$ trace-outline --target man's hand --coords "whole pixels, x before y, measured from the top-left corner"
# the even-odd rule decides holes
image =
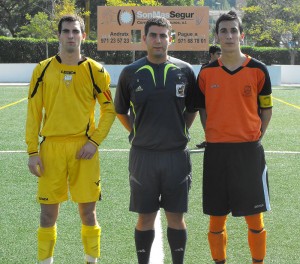
[[[78,159],[91,159],[94,155],[96,152],[98,148],[95,145],[88,141],[81,149],[77,154],[76,157]]]
[[[30,156],[28,161],[28,165],[30,172],[34,175],[38,177],[40,177],[43,172],[44,172],[44,168],[41,160],[39,156],[38,155],[36,156]]]

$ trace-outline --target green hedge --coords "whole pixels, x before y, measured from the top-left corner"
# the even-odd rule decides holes
[[[35,63],[40,61],[46,59],[46,44],[44,40],[31,39],[27,38],[14,38],[0,37],[0,63]],[[97,41],[84,41],[82,48],[84,55],[105,63],[106,64],[129,64],[135,59],[143,57],[146,53],[143,51],[137,51],[134,53],[130,51],[97,51]],[[277,64],[290,65],[290,55],[288,50],[283,48],[258,47],[242,46],[242,51],[247,54],[257,59],[262,61],[267,65]],[[169,51],[170,55],[181,59],[195,65],[204,63],[208,58],[207,52],[201,51]],[[49,57],[55,55],[58,51],[58,40],[50,40],[48,43],[48,51]],[[295,64],[300,65],[300,51],[298,51],[295,61]]]

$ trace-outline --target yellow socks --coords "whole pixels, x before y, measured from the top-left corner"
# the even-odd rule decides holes
[[[96,259],[100,257],[100,241],[101,229],[98,225],[92,226],[87,226],[82,224],[81,232],[83,247],[84,245],[84,250],[87,258],[91,258],[90,257],[94,258],[95,262],[98,260]],[[88,262],[92,262],[88,259],[87,260]]]
[[[39,226],[37,234],[38,240],[38,260],[40,261],[48,259],[51,259],[53,256],[55,243],[56,243],[57,232],[56,229],[56,224],[55,226],[46,228],[40,227]]]
[[[82,225],[81,234],[87,263],[96,263],[98,258],[100,257],[100,241],[101,229],[98,225],[90,226]],[[42,263],[52,263],[53,261],[54,246],[55,246],[57,235],[57,231],[56,226],[45,228],[39,226],[37,234],[38,240],[38,260]]]

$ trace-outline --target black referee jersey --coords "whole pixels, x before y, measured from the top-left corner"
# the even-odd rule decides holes
[[[185,111],[194,112],[192,99],[196,88],[196,79],[191,65],[181,60],[171,57],[164,63],[160,64],[154,64],[150,62],[144,57],[125,67],[121,73],[118,83],[115,99],[115,106],[117,114],[127,114],[130,109],[130,118],[132,126],[132,130],[129,136],[129,141],[133,146],[151,150],[167,150],[184,149],[189,139],[188,131],[184,117]]]

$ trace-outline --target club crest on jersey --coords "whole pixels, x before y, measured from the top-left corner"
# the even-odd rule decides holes
[[[66,86],[69,86],[72,80],[72,75],[70,75],[66,74],[65,76],[64,74],[64,82]]]
[[[179,97],[185,97],[185,84],[176,84],[176,96]]]
[[[62,69],[61,73],[65,74],[64,75],[63,79],[66,86],[69,86],[70,85],[74,74],[76,74],[76,72],[72,71],[63,71]]]
[[[243,95],[247,97],[251,96],[252,94],[252,90],[250,85],[246,85],[244,88]]]

